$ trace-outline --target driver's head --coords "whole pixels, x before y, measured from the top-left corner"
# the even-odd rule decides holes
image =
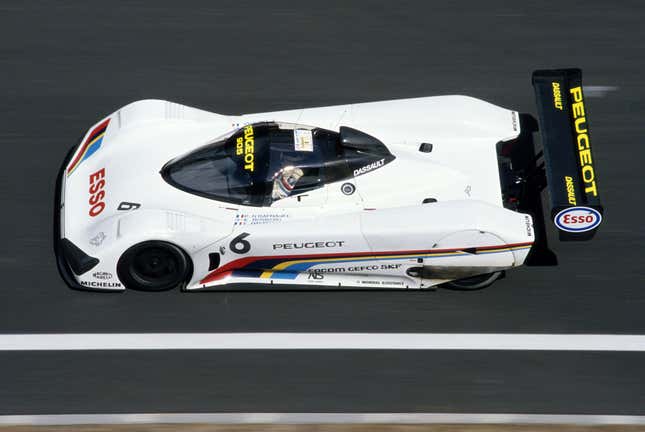
[[[294,166],[287,166],[278,171],[273,178],[273,187],[272,198],[275,200],[288,197],[298,181],[304,174],[302,169]]]

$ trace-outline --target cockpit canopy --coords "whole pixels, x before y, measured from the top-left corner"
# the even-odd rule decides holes
[[[324,129],[292,124],[266,122],[247,125],[221,139],[168,162],[162,169],[161,174],[168,183],[184,191],[215,200],[253,206],[269,206],[274,201],[318,188],[330,183],[348,179],[384,165],[395,159],[385,145],[375,138],[354,129],[341,126],[340,133]]]

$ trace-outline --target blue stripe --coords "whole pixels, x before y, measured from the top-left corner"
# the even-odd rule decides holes
[[[81,161],[79,163],[87,159],[88,158],[100,148],[103,138],[102,136],[101,138],[94,143],[89,147]]]
[[[290,272],[276,271],[278,272],[273,272],[270,278],[273,279],[279,279],[292,280],[297,278],[298,273],[294,272]]]

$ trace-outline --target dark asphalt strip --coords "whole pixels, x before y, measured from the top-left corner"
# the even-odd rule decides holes
[[[642,380],[645,357],[642,353],[553,352],[397,351],[204,351],[163,352],[100,351],[94,352],[1,353],[0,358],[0,414],[206,412],[448,412],[494,413],[597,414],[645,415],[645,394]]]

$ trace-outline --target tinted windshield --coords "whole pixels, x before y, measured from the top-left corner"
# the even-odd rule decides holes
[[[285,197],[317,188],[328,182],[351,176],[351,171],[343,158],[338,134],[328,130],[295,126],[291,127],[272,123],[262,123],[243,127],[225,139],[201,148],[185,156],[172,161],[161,171],[167,181],[178,188],[209,198],[246,205],[262,206]]]

